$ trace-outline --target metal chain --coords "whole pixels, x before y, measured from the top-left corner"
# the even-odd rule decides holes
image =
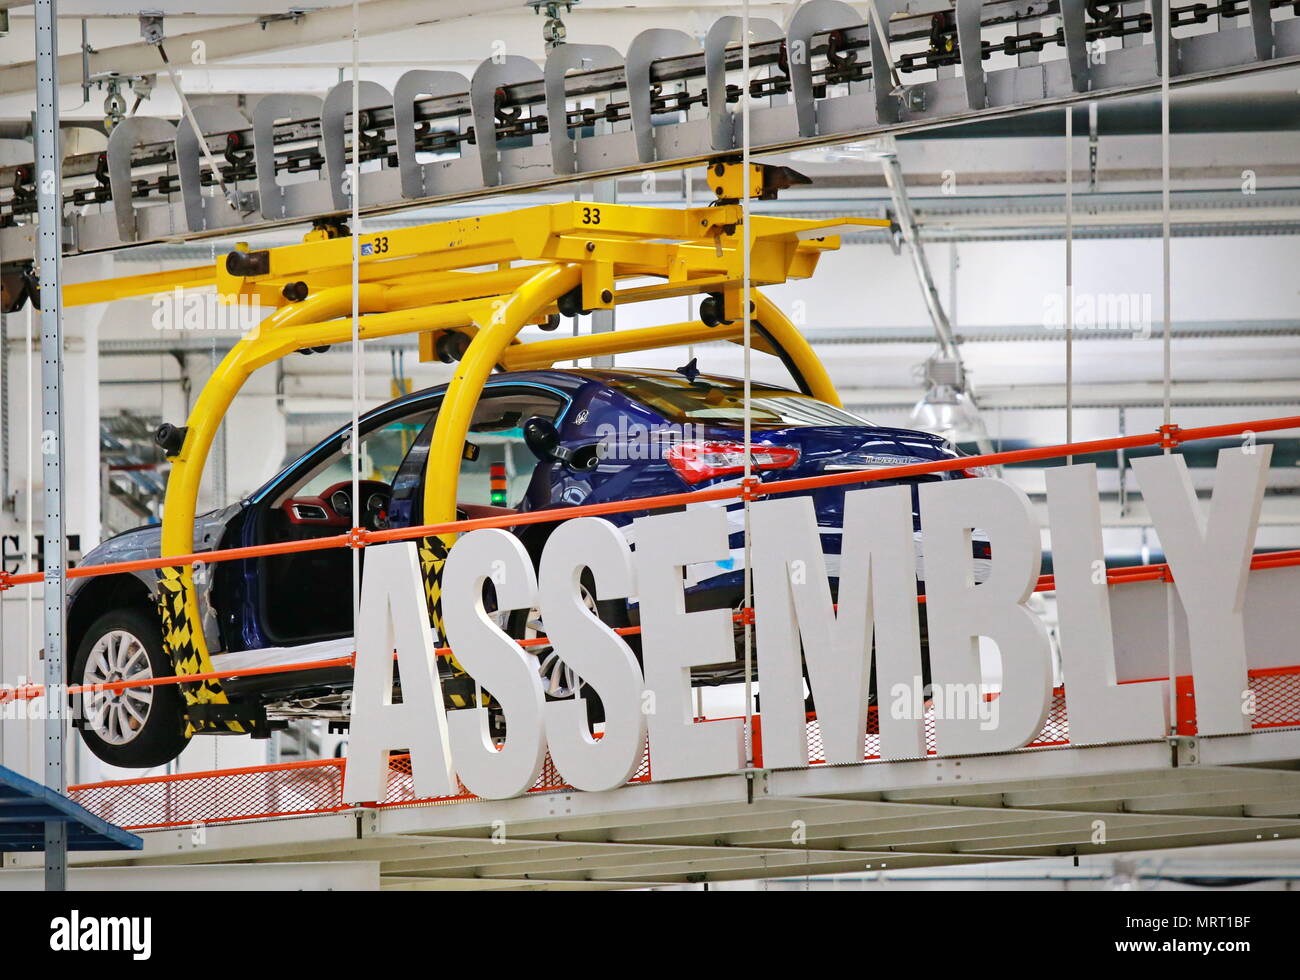
[[[813,49],[826,59],[813,73],[813,98],[824,98],[831,86],[866,82],[873,78],[869,62],[858,57],[870,44],[846,31],[831,31],[824,46]],[[899,55],[894,68],[901,75],[962,63],[952,12],[935,13],[930,31],[910,32],[895,40],[929,37],[928,49]],[[276,174],[313,172],[325,166],[317,135],[298,122],[277,126],[277,143],[292,144],[275,154]],[[207,167],[200,172],[202,186],[222,185],[256,178],[256,167],[239,133],[210,135],[210,139],[225,139],[224,167],[214,160],[206,139],[200,141]],[[1117,4],[1090,2],[1086,41],[1151,33],[1154,25],[1150,13],[1121,14]],[[10,197],[0,200],[0,227],[7,227],[35,211],[34,172],[30,165],[11,168]],[[1065,45],[1063,27],[1052,33],[1009,34],[1000,41],[981,41],[982,59],[998,54],[1017,56]],[[438,129],[428,119],[421,121],[414,137],[417,152],[453,152],[463,145],[478,145],[474,127]],[[495,116],[498,140],[539,136],[550,130],[546,114],[523,115],[523,106],[502,103]],[[1211,17],[1235,18],[1249,15],[1247,0],[1223,0],[1215,5],[1201,2],[1171,8],[1171,28],[1207,23]],[[773,67],[778,73],[750,80],[749,93],[755,99],[786,95],[792,90],[783,41],[778,54],[752,58],[754,68]],[[361,162],[383,160],[396,167],[396,139],[386,137],[372,112],[363,110],[360,114]],[[581,108],[566,112],[566,126],[576,128],[630,121],[630,103],[611,101],[601,109]],[[64,197],[64,203],[75,206],[112,201],[105,156],[101,153],[92,186],[74,189]],[[707,92],[663,92],[656,89],[651,98],[651,112],[656,115],[687,110],[694,106],[707,107]],[[132,181],[133,200],[179,193],[179,176],[165,173],[151,180]],[[175,163],[173,151],[168,147],[151,152],[140,147],[132,161],[139,166]],[[1269,0],[1269,9],[1291,7],[1300,17],[1300,0]],[[741,86],[726,85],[726,101],[731,104],[740,102]]]

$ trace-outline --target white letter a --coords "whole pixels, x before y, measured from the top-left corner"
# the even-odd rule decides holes
[[[367,548],[356,636],[357,645],[348,756],[344,787],[345,802],[372,802],[382,800],[386,794],[389,752],[404,749],[410,751],[414,791],[418,797],[454,796],[456,784],[448,742],[446,715],[414,542],[400,542]],[[400,672],[402,703],[393,704],[394,650]]]

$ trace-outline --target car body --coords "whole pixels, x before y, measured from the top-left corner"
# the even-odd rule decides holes
[[[550,369],[495,374],[482,390],[469,433],[479,457],[445,478],[457,479],[461,517],[550,510],[562,521],[565,508],[680,493],[739,481],[743,474],[744,431],[743,382],[697,373],[693,363],[677,371],[647,370]],[[425,467],[433,426],[446,385],[403,396],[365,414],[360,420],[363,509],[354,506],[344,445],[351,427],[340,428],[241,501],[196,519],[194,545],[196,552],[343,534],[364,508],[367,524],[391,527],[419,525]],[[351,549],[332,548],[196,565],[195,579],[204,634],[217,671],[300,662],[351,652]],[[757,383],[752,386],[751,425],[755,476],[768,483],[843,470],[873,469],[956,458],[954,445],[929,433],[877,426],[798,391]],[[350,670],[336,669],[231,678],[223,683],[232,694],[266,704],[269,718],[315,716],[345,721],[342,693],[350,686]],[[156,572],[74,579],[69,596],[69,648],[76,650],[95,640],[86,632],[110,610],[128,603],[138,610],[154,608]],[[740,602],[743,580],[742,504],[723,500],[730,517],[731,553],[726,559],[686,569],[688,608],[735,608]],[[126,532],[102,543],[83,558],[89,565],[157,557],[161,531],[153,526]],[[831,576],[837,575],[845,487],[823,487],[808,492],[813,501]],[[912,486],[919,580],[924,578],[915,487],[922,481],[973,475],[960,470],[897,481]],[[552,524],[517,526],[516,530],[535,558]],[[633,510],[608,516],[635,545],[634,518],[649,512]],[[513,483],[505,497],[486,492],[502,466]],[[737,665],[722,665],[699,682],[718,683],[737,676]],[[974,555],[979,579],[990,555],[977,535]],[[636,622],[635,600],[615,616]],[[553,444],[540,448],[533,429],[549,433]]]

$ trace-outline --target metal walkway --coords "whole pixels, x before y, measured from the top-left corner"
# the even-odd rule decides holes
[[[1002,754],[938,756],[932,739],[926,757],[902,761],[881,760],[876,710],[868,715],[861,764],[827,766],[817,717],[807,718],[807,766],[796,769],[764,769],[762,739],[755,739],[756,770],[703,779],[654,781],[654,744],[627,785],[605,794],[573,791],[548,758],[533,789],[517,799],[487,802],[466,792],[433,800],[415,794],[408,756],[391,756],[387,791],[377,802],[354,807],[342,797],[346,759],[334,758],[72,786],[69,795],[96,815],[141,833],[143,852],[129,855],[87,855],[74,866],[157,868],[179,865],[221,866],[223,888],[244,864],[250,877],[274,862],[293,875],[324,861],[344,875],[362,869],[382,888],[615,888],[1017,861],[1300,838],[1300,666],[1293,661],[1295,567],[1252,572],[1247,600],[1248,681],[1253,700],[1252,732],[1217,736],[1199,736],[1192,676],[1175,678],[1176,736],[1102,745],[1071,744],[1068,689],[1057,687],[1042,731],[1026,748]],[[1164,604],[1165,582],[1117,586],[1112,599],[1120,681],[1169,685],[1157,672],[1168,627],[1152,610]],[[11,855],[6,868],[23,868],[23,857]]]
[[[1300,838],[1300,724],[1248,734],[1112,745],[1029,748],[1012,753],[746,773],[697,780],[634,783],[609,794],[544,790],[506,801],[465,800],[354,809],[299,817],[176,827],[144,832],[141,855],[95,856],[74,865],[147,867],[246,864],[331,862],[370,863],[385,889],[615,889],[698,882],[1005,862],[1189,846]]]
[[[0,852],[37,852],[45,850],[45,825],[50,822],[67,824],[67,849],[84,851],[139,850],[144,846],[141,838],[110,823],[70,799],[7,768],[0,767]]]

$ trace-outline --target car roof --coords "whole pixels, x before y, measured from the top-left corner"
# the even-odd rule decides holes
[[[513,383],[529,383],[551,386],[571,395],[589,383],[606,384],[619,379],[654,378],[683,378],[678,371],[659,368],[592,369],[588,368],[549,368],[492,374],[488,379],[484,387]],[[363,425],[377,416],[391,413],[405,406],[417,409],[421,402],[444,393],[449,384],[443,383],[418,390],[381,404],[361,415]],[[281,480],[283,475],[319,449],[322,443],[341,436],[348,428],[345,424],[327,436],[296,459],[283,465],[277,474],[249,496],[250,501],[259,499]],[[743,379],[700,373],[698,379],[715,384],[742,385]],[[790,390],[764,383],[762,387],[769,389]]]
[[[572,393],[588,383],[608,384],[619,379],[654,378],[679,379],[683,376],[677,371],[668,368],[553,368],[495,373],[488,378],[485,387],[513,382],[548,384]],[[404,403],[415,403],[426,398],[444,393],[448,385],[444,383],[419,390],[379,406],[364,415],[369,416]],[[709,383],[740,386],[744,379],[721,375],[701,373],[697,379]],[[763,382],[758,385],[767,389],[797,392],[784,386]]]
[[[605,369],[593,369],[569,369],[570,372],[595,381],[605,382],[619,378],[665,378],[680,381],[685,378],[678,370],[657,368]],[[743,385],[743,379],[729,376],[700,372],[695,379],[709,383],[739,386]],[[791,390],[781,385],[755,381],[754,386],[768,389]]]

